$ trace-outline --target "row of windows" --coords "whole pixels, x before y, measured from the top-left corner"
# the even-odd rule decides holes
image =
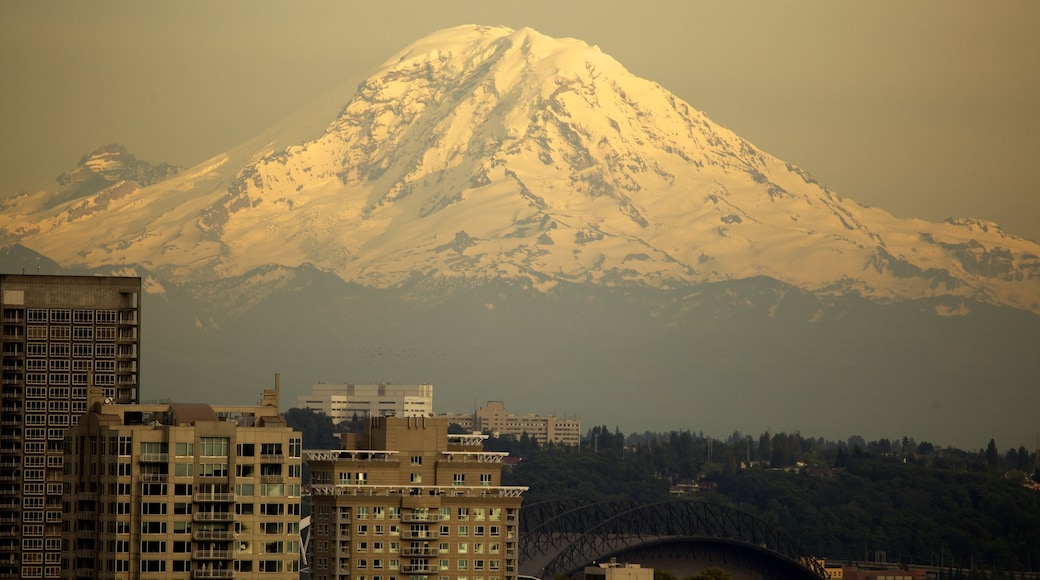
[[[65,429],[26,428],[23,433],[26,440],[42,440],[46,439],[55,440],[64,440]],[[72,425],[78,424],[79,416],[69,417],[69,424]]]
[[[59,399],[50,401],[42,400],[31,400],[25,402],[25,411],[28,413],[69,413],[70,409],[74,413],[82,413],[86,411],[86,401],[72,401]],[[30,420],[28,415],[26,415],[26,423],[28,424]],[[43,422],[37,424],[43,425]]]
[[[28,385],[89,385],[89,373],[36,373],[28,372],[25,376],[25,383]],[[98,386],[108,386],[115,385],[115,375],[110,373],[100,373],[94,375],[94,384]]]
[[[485,537],[483,536],[497,537],[501,535],[501,526],[477,526],[459,525],[456,529],[456,536],[461,537],[469,537],[471,530],[474,537]],[[398,526],[391,524],[388,528],[379,524],[372,525],[371,527],[367,524],[358,524],[356,528],[357,535],[368,535],[370,530],[375,536],[383,535],[389,528],[389,535],[394,536],[399,535],[400,531]],[[439,531],[442,536],[450,535],[451,527],[447,525],[441,525]],[[416,531],[416,527],[412,527],[413,532]]]
[[[74,387],[70,389],[67,387],[28,387],[25,392],[25,396],[29,399],[40,398],[63,399],[69,399],[71,394],[72,399],[87,399],[87,387]],[[27,406],[31,403],[27,401]]]
[[[116,324],[117,314],[115,310],[91,310],[56,308],[51,309],[31,308],[26,310],[26,318],[29,323],[69,324],[71,322],[77,324]]]
[[[353,508],[353,519],[360,520],[372,519],[377,520],[399,520],[402,514],[401,508],[393,506],[357,506]],[[467,507],[460,507],[455,509],[455,516],[458,521],[502,521],[503,508]],[[452,508],[448,507],[433,508],[417,507],[411,509],[408,515],[413,519],[446,521],[451,519],[452,513]],[[315,506],[315,515],[318,520],[329,515],[330,506]],[[341,507],[341,517],[350,518],[350,507]]]
[[[67,371],[71,370],[78,371],[82,371],[115,372],[117,363],[113,360],[82,360],[56,359],[30,359],[26,361],[25,369],[28,371]]]
[[[101,358],[114,358],[118,352],[120,357],[133,357],[135,352],[129,345],[118,345],[121,347],[125,346],[129,348],[119,348],[114,344],[75,343],[59,342],[27,342],[26,347],[26,356],[31,357],[60,357],[67,358],[71,356],[78,358],[96,357]],[[98,339],[115,341],[115,334],[107,338],[98,337]]]

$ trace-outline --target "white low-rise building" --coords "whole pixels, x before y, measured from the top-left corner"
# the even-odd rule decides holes
[[[318,383],[313,386],[311,393],[298,396],[296,406],[321,412],[331,417],[334,424],[358,418],[390,416],[409,417],[429,417],[433,415],[433,385],[428,383],[401,385],[388,383],[370,384],[334,384]]]

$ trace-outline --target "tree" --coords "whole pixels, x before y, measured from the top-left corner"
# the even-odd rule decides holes
[[[992,469],[997,469],[999,458],[999,453],[994,439],[991,438],[988,444],[985,454],[987,464]]]
[[[340,447],[339,440],[335,435],[331,418],[324,413],[307,408],[291,408],[282,414],[288,426],[300,432],[302,437],[302,444],[305,449],[336,449]]]

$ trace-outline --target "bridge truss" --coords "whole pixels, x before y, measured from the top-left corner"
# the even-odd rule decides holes
[[[825,576],[823,566],[780,531],[745,513],[725,506],[695,501],[671,501],[648,504],[629,501],[611,501],[591,503],[550,501],[526,505],[521,509],[519,555],[521,573],[550,580],[559,575],[573,575],[589,563],[643,547],[673,544],[714,543],[740,548],[758,558],[763,556],[776,561],[776,565],[795,570],[804,578],[821,578]]]

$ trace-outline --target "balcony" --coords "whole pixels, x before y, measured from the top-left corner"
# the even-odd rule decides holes
[[[425,558],[437,556],[439,552],[437,548],[419,548],[401,547],[401,555],[405,557],[420,557]]]
[[[271,484],[285,483],[285,477],[281,475],[260,475],[260,483]]]
[[[276,453],[261,453],[260,458],[261,463],[284,463],[285,459],[284,454]]]
[[[147,473],[145,474],[141,474],[139,477],[140,482],[145,483],[162,483],[168,481],[168,474],[154,473]]]
[[[194,494],[194,501],[197,503],[232,503],[236,501],[236,495],[233,493],[213,493],[202,492]]]
[[[235,532],[231,530],[195,530],[193,533],[193,539],[200,541],[229,541],[234,540]]]
[[[438,539],[439,535],[438,531],[428,530],[404,530],[400,532],[403,539],[416,540]]]
[[[405,564],[401,566],[402,572],[414,574],[433,574],[437,572],[434,568],[424,565]]]
[[[439,514],[403,514],[400,520],[404,523],[431,523],[440,521]]]
[[[228,522],[233,521],[235,513],[230,512],[216,512],[198,511],[193,514],[193,521],[200,522]]]
[[[192,573],[192,579],[217,579],[234,578],[234,571],[230,569],[202,569],[200,570],[194,570]]]
[[[232,550],[195,550],[192,557],[196,560],[228,560],[232,559]]]
[[[168,462],[168,453],[159,452],[157,453],[141,453],[139,456],[139,462],[157,462],[164,463]]]

